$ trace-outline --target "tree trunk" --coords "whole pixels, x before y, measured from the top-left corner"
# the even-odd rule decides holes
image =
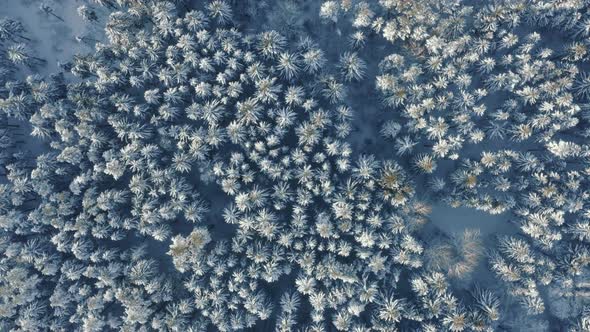
[[[52,12],[48,12],[48,14],[49,14],[60,20],[65,23],[65,20],[54,13]]]
[[[42,63],[46,63],[47,61],[44,59],[32,56],[31,58],[36,60]]]
[[[100,42],[99,40],[92,38],[84,36],[85,37],[81,37],[82,40],[88,40],[96,42]]]

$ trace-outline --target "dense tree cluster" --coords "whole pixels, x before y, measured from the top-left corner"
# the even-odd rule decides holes
[[[104,41],[87,34],[76,39],[94,47],[91,53],[80,53],[61,66],[66,72],[43,77],[34,73],[44,60],[33,55],[30,37],[18,20],[0,18],[0,331],[238,331],[442,331],[549,330],[558,325],[573,332],[590,329],[590,175],[589,114],[590,78],[586,73],[590,20],[586,1],[500,1],[484,5],[435,0],[323,1],[314,9],[328,32],[344,33],[349,45],[334,52],[323,47],[318,37],[305,35],[305,24],[295,18],[304,8],[294,2],[278,1],[282,14],[268,15],[268,26],[280,29],[243,30],[236,17],[254,16],[267,2],[94,0],[77,5],[77,13],[88,24],[104,26]],[[497,236],[489,251],[479,230],[467,229],[449,236],[429,226],[431,209],[423,194],[437,203],[508,215],[515,232]],[[396,160],[353,150],[359,110],[354,108],[350,88],[369,83],[387,112],[377,131]],[[483,286],[469,281],[481,269],[490,269],[498,283]],[[511,317],[512,300],[522,305],[528,316]],[[40,10],[64,22],[45,2]],[[366,59],[373,51],[383,57],[374,64]],[[39,154],[26,146],[43,142]],[[567,39],[568,43],[554,43],[555,35]]]
[[[554,308],[566,297],[577,303],[564,318],[583,314],[583,306],[589,303],[583,286],[588,274],[588,218],[589,200],[587,179],[589,175],[588,77],[586,72],[588,57],[588,3],[584,1],[506,1],[473,7],[457,1],[392,1],[373,3],[362,1],[325,1],[319,15],[330,22],[340,22],[344,16],[352,28],[351,37],[357,50],[384,39],[394,46],[393,51],[383,56],[375,82],[385,107],[396,112],[395,117],[385,122],[380,135],[393,142],[395,153],[400,156],[409,155],[413,169],[427,176],[431,191],[453,207],[466,206],[495,214],[510,213],[511,223],[518,227],[518,234],[498,238],[497,249],[489,257],[490,268],[509,285],[510,293],[520,299],[531,315],[563,309]],[[549,309],[555,284],[572,290]]]
[[[219,330],[237,330],[273,317],[273,303],[263,286],[285,277],[294,279],[298,294],[310,296],[316,283],[322,284],[323,295],[314,306],[314,328],[324,327],[326,305],[332,317],[343,306],[353,313],[334,319],[339,329],[347,329],[369,303],[377,301],[377,292],[348,308],[348,301],[362,293],[361,281],[373,290],[379,280],[392,283],[391,273],[402,267],[419,268],[422,248],[410,233],[422,222],[424,212],[414,211],[412,185],[395,162],[380,163],[368,155],[351,165],[351,149],[344,140],[350,131],[351,109],[342,103],[346,92],[343,84],[324,70],[325,55],[309,38],[292,45],[274,31],[248,36],[227,25],[231,18],[231,8],[223,2],[213,1],[204,12],[196,10],[183,13],[168,1],[111,13],[106,29],[109,44],[97,44],[95,54],[77,56],[68,67],[80,80],[71,83],[49,82],[56,89],[32,101],[28,89],[21,94],[28,102],[21,117],[6,111],[7,116],[31,120],[32,134],[49,142],[51,151],[38,156],[30,174],[23,166],[9,165],[5,230],[9,234],[25,234],[19,228],[34,228],[24,250],[34,252],[17,254],[19,241],[7,240],[10,263],[19,265],[20,273],[37,273],[22,291],[37,294],[36,302],[22,302],[20,294],[7,295],[7,327],[65,329],[78,324],[86,330],[148,326],[155,329],[201,329],[212,323]],[[224,213],[225,223],[237,226],[236,237],[214,241],[203,220],[208,208],[193,185],[195,175],[201,185],[214,181],[235,201]],[[169,253],[177,270],[186,276],[181,290],[158,272],[157,261],[145,258],[145,247],[126,248],[124,243],[144,235],[163,242],[172,236],[175,224],[188,221],[197,224],[188,236],[173,235]],[[23,207],[28,193],[38,204],[24,215],[10,207]],[[6,275],[5,286],[18,290],[16,271]],[[72,292],[82,293],[83,298],[63,298]],[[347,78],[357,77],[359,73],[345,69]],[[25,325],[43,315],[37,327]],[[356,59],[349,54],[342,59],[343,65]],[[380,235],[386,228],[393,232],[391,236]],[[43,280],[45,291],[34,289]],[[288,322],[276,322],[284,328]]]

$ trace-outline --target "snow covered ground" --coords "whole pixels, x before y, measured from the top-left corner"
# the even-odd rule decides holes
[[[442,231],[448,234],[459,232],[465,229],[479,229],[483,237],[490,237],[501,234],[513,234],[516,228],[509,221],[510,217],[508,213],[493,215],[470,208],[463,207],[455,208],[445,205],[438,204],[433,206],[432,211],[430,215],[430,219],[433,224]]]
[[[30,0],[5,0],[9,5],[0,6],[0,16],[8,16],[20,20],[24,26],[26,31],[25,35],[32,40],[33,52],[36,56],[44,59],[48,62],[35,69],[35,73],[46,75],[61,71],[57,62],[66,62],[78,53],[84,53],[91,50],[88,45],[82,44],[76,41],[76,37],[88,33],[100,34],[100,30],[88,26],[77,13],[77,8],[85,2],[80,1],[66,0],[44,1]],[[43,2],[53,8],[53,13],[65,21],[65,22],[51,15],[45,14],[39,7]]]

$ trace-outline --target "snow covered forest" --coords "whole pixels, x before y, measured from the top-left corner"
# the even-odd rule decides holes
[[[0,331],[119,331],[438,332],[547,331],[590,332],[590,0],[0,0]]]

